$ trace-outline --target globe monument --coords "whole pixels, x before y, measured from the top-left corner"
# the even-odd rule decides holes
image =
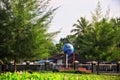
[[[73,54],[74,50],[74,48],[72,44],[68,43],[67,43],[63,45],[62,49],[64,53],[65,55],[66,53],[66,68],[68,68],[68,55]]]

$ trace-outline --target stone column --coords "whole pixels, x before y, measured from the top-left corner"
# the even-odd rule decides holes
[[[79,65],[79,61],[74,61],[74,70],[78,70]]]

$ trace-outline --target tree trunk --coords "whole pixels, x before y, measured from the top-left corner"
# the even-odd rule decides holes
[[[99,75],[99,61],[98,59],[97,68],[97,75]]]
[[[16,63],[16,56],[14,56],[14,71],[15,73],[17,68]]]

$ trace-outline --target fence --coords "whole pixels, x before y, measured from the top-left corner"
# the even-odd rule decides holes
[[[88,70],[92,70],[93,73],[97,72],[97,68],[98,69],[100,73],[109,73],[107,72],[112,73],[120,73],[120,64],[98,64],[100,65],[96,64],[79,64],[79,67],[86,68]]]
[[[65,68],[65,64],[59,65],[57,65],[53,63],[47,63],[45,64],[31,64],[27,65],[23,64],[16,64],[17,67],[16,68],[17,71],[24,70],[38,71],[47,70],[51,70],[55,69],[62,70],[78,70],[95,73],[97,72],[98,69],[99,71],[99,73],[109,73],[107,72],[112,73],[120,73],[120,64],[115,63],[117,64],[98,64],[100,65],[96,64],[68,64],[68,68]],[[14,71],[14,65],[10,64],[6,65],[0,65],[0,72],[5,71]]]

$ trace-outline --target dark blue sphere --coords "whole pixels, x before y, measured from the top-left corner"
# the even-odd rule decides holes
[[[74,52],[74,48],[72,44],[68,43],[67,43],[63,45],[62,49],[64,53],[69,55],[73,53]]]

